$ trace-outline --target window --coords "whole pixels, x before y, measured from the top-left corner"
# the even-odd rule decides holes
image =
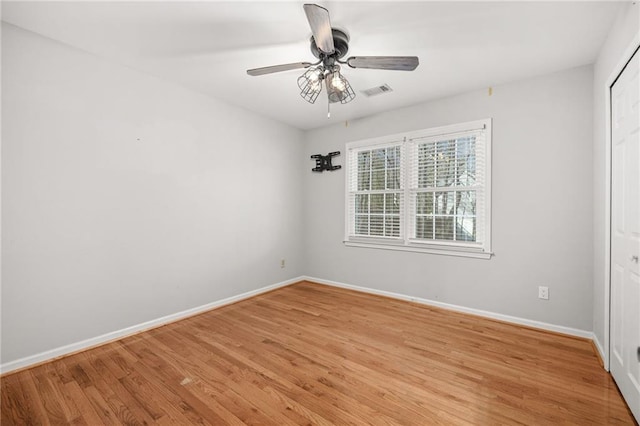
[[[387,137],[350,143],[347,147],[347,209],[346,244],[350,245],[457,255],[484,258],[490,258],[490,160],[491,120],[483,120]]]
[[[386,237],[396,238],[400,236],[400,207],[403,194],[401,183],[401,145],[392,146],[358,151],[355,159],[357,163],[357,188],[354,192],[355,226],[355,234],[363,236]]]

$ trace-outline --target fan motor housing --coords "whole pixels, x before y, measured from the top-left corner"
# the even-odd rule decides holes
[[[332,33],[334,44],[335,52],[329,56],[339,59],[345,56],[348,50],[349,44],[349,36],[344,32],[338,29],[332,28]],[[310,39],[310,49],[312,53],[315,57],[319,59],[324,59],[320,56],[328,56],[322,52],[317,48],[313,35]]]

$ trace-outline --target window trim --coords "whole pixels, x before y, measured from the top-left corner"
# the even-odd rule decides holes
[[[492,186],[491,180],[492,170],[492,118],[406,132],[351,142],[346,144],[345,203],[345,223],[343,243],[347,246],[400,251],[406,251],[484,259],[490,259],[493,254],[491,250]],[[421,138],[422,139],[473,131],[485,129],[485,177],[484,192],[485,204],[484,227],[485,240],[482,244],[441,241],[436,242],[409,238],[408,232],[409,228],[408,223],[412,218],[409,213],[410,191],[408,183],[409,169],[409,160],[406,156],[410,150],[408,149],[411,139]],[[353,150],[360,148],[376,149],[396,145],[400,142],[403,155],[402,164],[404,171],[405,180],[402,185],[404,196],[401,219],[402,233],[400,238],[383,237],[349,236],[350,214],[350,175],[351,157]]]

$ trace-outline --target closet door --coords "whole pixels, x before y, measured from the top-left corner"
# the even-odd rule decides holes
[[[636,419],[640,422],[640,270],[639,266],[640,246],[640,119],[640,52],[636,52],[611,88],[612,187],[611,234],[611,299],[610,322],[611,326],[610,367],[611,373]]]

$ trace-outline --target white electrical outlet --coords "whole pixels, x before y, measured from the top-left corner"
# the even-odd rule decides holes
[[[285,259],[283,259],[285,258],[281,259],[280,266],[281,268],[285,268]]]
[[[545,286],[539,286],[539,290],[538,295],[539,299],[549,300],[549,288]]]

